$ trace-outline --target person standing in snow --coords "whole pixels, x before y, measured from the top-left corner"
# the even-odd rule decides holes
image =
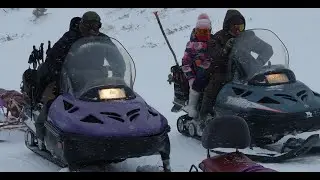
[[[187,43],[183,58],[182,59],[182,70],[184,74],[189,82],[189,88],[190,86],[189,95],[189,99],[188,104],[185,109],[190,117],[195,118],[197,117],[198,112],[196,108],[198,103],[198,101],[200,94],[204,89],[207,85],[209,79],[207,71],[210,66],[210,61],[207,50],[207,43],[210,38],[211,34],[211,21],[207,14],[203,13],[198,16],[196,26],[193,30],[189,42]]]

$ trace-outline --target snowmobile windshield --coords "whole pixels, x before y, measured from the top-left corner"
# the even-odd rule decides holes
[[[281,67],[282,68],[289,68],[289,55],[287,49],[283,43],[275,33],[270,30],[266,29],[250,29],[243,32],[235,39],[234,44],[229,57],[236,65],[240,75],[240,79],[249,80],[257,74],[258,74],[265,69]]]
[[[133,60],[121,43],[115,39],[108,37],[99,36],[97,37],[85,37],[80,39],[73,44],[68,53],[62,66],[61,87],[62,91],[71,93],[77,98],[94,88],[110,86],[124,86],[132,89],[135,78],[135,68]]]

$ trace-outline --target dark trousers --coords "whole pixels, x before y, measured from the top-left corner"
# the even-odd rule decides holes
[[[53,101],[54,100],[51,100],[49,101],[45,104],[44,105],[40,112],[39,116],[35,120],[36,135],[37,137],[38,138],[43,141],[44,140],[45,130],[44,124],[47,118],[48,114],[49,108],[51,105]]]
[[[200,117],[204,117],[209,113],[212,111],[214,104],[215,106],[216,98],[217,96],[223,86],[227,81],[227,78],[225,74],[219,73],[214,73],[210,78],[209,82],[207,86],[204,91],[202,103],[200,113]]]
[[[192,86],[192,89],[198,92],[203,92],[207,85],[208,85],[209,81],[209,77],[208,70],[203,69],[201,68],[197,68],[196,71],[196,76]]]

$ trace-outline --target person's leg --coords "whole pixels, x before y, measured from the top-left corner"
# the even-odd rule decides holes
[[[198,108],[197,110],[198,101],[200,97],[200,93],[203,92],[208,83],[208,78],[206,70],[199,68],[196,73],[196,76],[194,80],[190,82],[189,83],[190,88],[189,91],[189,100],[187,110],[188,108],[188,115],[193,118],[197,118],[198,116]]]
[[[45,129],[44,124],[47,118],[49,109],[53,101],[54,100],[50,100],[43,106],[37,119],[35,119],[36,137],[37,135],[38,141],[38,145],[41,150],[43,150],[45,147],[43,141],[44,143]]]
[[[200,119],[204,124],[208,114],[212,112],[216,101],[216,98],[219,92],[223,86],[225,81],[225,78],[223,74],[213,74],[211,77],[209,82],[206,88],[205,88],[200,111]]]

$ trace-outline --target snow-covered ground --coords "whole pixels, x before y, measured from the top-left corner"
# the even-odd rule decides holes
[[[103,21],[103,32],[117,39],[124,44],[136,62],[137,76],[135,90],[144,97],[147,102],[157,109],[167,117],[172,128],[170,135],[172,149],[171,158],[173,171],[187,171],[192,164],[197,164],[207,156],[200,142],[183,136],[176,129],[176,120],[180,114],[174,114],[170,112],[173,96],[173,87],[167,83],[167,76],[174,61],[161,33],[152,11],[158,10],[162,22],[172,46],[179,60],[182,58],[183,52],[198,15],[203,12],[208,13],[212,19],[214,32],[222,28],[222,23],[227,9],[208,9],[198,8],[186,9],[182,8],[166,9],[137,9],[120,8],[116,9],[93,9],[100,14]],[[0,11],[0,20],[3,25],[0,29],[0,52],[2,60],[0,62],[0,88],[19,90],[22,72],[28,67],[27,62],[33,45],[40,45],[41,41],[45,43],[50,40],[54,43],[68,28],[70,19],[75,16],[80,16],[89,9],[76,9],[58,8],[48,9],[48,15],[33,22],[32,9],[23,9]],[[320,13],[320,9],[282,9],[278,8],[258,9],[252,8],[248,9],[239,9],[247,19],[247,28],[253,28],[257,27],[270,29],[277,33],[284,42],[289,50],[291,67],[295,72],[298,79],[304,82],[316,91],[320,91],[320,85],[314,82],[318,67],[318,50],[320,38],[317,34],[319,27],[317,23]],[[19,131],[7,131],[0,131],[0,140],[5,140],[0,143],[0,171],[60,171],[60,168],[37,156],[24,146],[23,133]],[[280,164],[263,164],[279,171],[320,171],[320,158],[314,157],[309,157],[302,159],[298,158],[292,161]],[[152,156],[128,160],[110,167],[110,171],[134,171],[138,165],[155,164],[161,165],[160,156]],[[8,35],[12,37],[12,41],[3,41]]]

